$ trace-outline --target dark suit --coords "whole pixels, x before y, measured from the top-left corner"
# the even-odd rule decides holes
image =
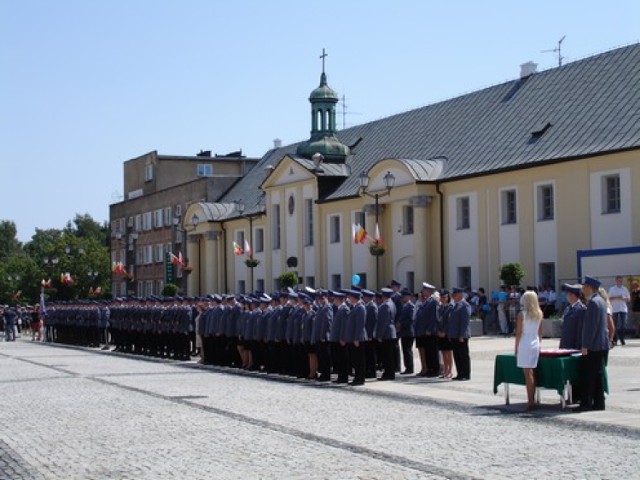
[[[581,371],[581,389],[582,393],[581,408],[587,410],[591,409],[604,410],[605,406],[604,389],[604,357],[609,347],[607,328],[607,311],[605,301],[601,296],[594,294],[589,300],[583,326],[581,348],[587,350],[587,354],[582,356]]]
[[[402,354],[406,373],[414,373],[413,346],[415,336],[414,323],[414,315],[415,305],[410,301],[408,301],[403,304],[400,313],[398,322],[399,326],[399,336],[401,340]]]
[[[582,302],[578,301],[573,305],[567,306],[563,315],[562,323],[561,336],[559,348],[577,350],[581,349],[582,341],[582,330],[586,309],[585,305]]]
[[[396,310],[392,300],[388,298],[379,306],[376,326],[375,331],[377,340],[382,343],[381,354],[381,361],[383,368],[383,373],[382,378],[392,379],[395,378],[396,364],[395,358],[394,345],[397,345],[396,338],[396,332],[394,323]]]
[[[448,335],[452,343],[454,359],[456,367],[458,379],[470,379],[470,359],[468,342],[470,335],[470,320],[469,305],[464,299],[452,307],[449,319],[449,328]]]

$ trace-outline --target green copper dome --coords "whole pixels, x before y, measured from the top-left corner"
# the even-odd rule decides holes
[[[309,100],[313,102],[319,100],[332,101],[337,102],[339,99],[337,93],[332,89],[328,86],[325,73],[322,73],[321,78],[320,86],[313,90],[310,95]]]
[[[349,147],[341,143],[335,136],[331,135],[332,136],[325,136],[319,139],[307,141],[297,147],[297,154],[309,159],[316,153],[320,153],[324,156],[324,160],[329,163],[334,162],[344,162],[350,151]]]

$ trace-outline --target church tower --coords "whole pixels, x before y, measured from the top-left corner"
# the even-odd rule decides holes
[[[336,105],[339,100],[337,93],[328,86],[325,70],[325,59],[327,55],[324,50],[320,57],[322,61],[322,72],[319,86],[311,92],[309,99],[311,104],[312,126],[310,140],[301,144],[297,149],[297,154],[310,159],[316,153],[323,154],[325,162],[336,163],[344,163],[350,152],[349,147],[341,143],[335,136],[336,128]]]

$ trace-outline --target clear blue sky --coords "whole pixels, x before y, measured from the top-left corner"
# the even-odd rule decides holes
[[[565,63],[640,40],[640,4],[639,0],[579,1],[369,1],[157,0],[0,0],[0,155],[3,179],[0,188],[0,219],[15,220],[20,241],[28,241],[37,228],[61,228],[78,213],[88,213],[101,223],[108,218],[108,205],[123,195],[122,162],[155,149],[162,154],[194,155],[201,149],[224,153],[239,149],[249,156],[262,156],[277,136],[286,144],[306,139],[310,128],[308,94],[318,84],[321,65],[318,54],[326,47],[328,83],[347,98],[347,126],[369,121],[516,78],[521,64],[532,59],[542,70],[557,66],[556,55],[540,51],[553,48],[564,34],[563,52]]]

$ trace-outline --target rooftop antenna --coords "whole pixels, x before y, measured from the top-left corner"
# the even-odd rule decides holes
[[[342,129],[344,130],[346,127],[346,117],[347,113],[350,115],[361,115],[361,113],[359,112],[350,112],[352,111],[347,112],[348,106],[346,102],[346,96],[343,94],[341,98],[340,103],[342,108],[340,112],[342,116]]]
[[[562,65],[562,61],[564,57],[561,54],[561,49],[562,43],[566,37],[566,35],[564,35],[558,42],[557,47],[553,48],[555,49],[550,49],[541,51],[541,53],[557,53],[558,57],[558,66],[561,67]]]

